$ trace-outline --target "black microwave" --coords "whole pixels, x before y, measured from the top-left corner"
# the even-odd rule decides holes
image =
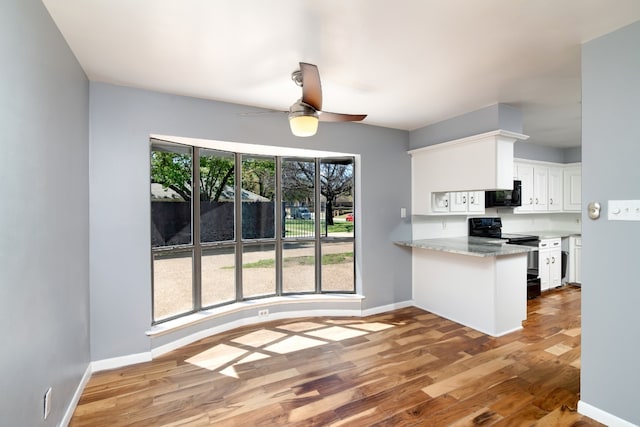
[[[521,181],[515,179],[513,185],[513,190],[505,190],[485,191],[485,207],[516,207],[521,206],[521,193],[522,195]]]

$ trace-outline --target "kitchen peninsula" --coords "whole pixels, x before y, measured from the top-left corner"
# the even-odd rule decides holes
[[[492,336],[500,336],[522,328],[522,321],[526,320],[527,288],[527,254],[532,248],[524,246],[506,244],[505,239],[466,237],[428,239],[394,242],[398,245],[411,247],[413,251],[413,299],[416,306]]]

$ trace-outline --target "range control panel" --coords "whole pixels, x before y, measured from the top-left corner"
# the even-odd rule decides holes
[[[608,220],[627,221],[640,221],[640,200],[608,200]]]

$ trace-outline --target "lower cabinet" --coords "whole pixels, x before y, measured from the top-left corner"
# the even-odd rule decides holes
[[[581,283],[581,236],[571,236],[569,240],[569,253],[570,261],[569,266],[570,266],[568,282],[573,283]]]
[[[538,262],[541,291],[543,291],[560,286],[562,278],[562,261],[561,238],[555,238],[553,239],[541,239],[539,245],[539,253]]]

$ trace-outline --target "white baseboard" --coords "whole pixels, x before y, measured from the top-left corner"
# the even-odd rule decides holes
[[[151,361],[152,359],[151,352],[143,352],[145,353],[140,353],[117,357],[112,358],[93,361],[91,365],[92,372],[97,372],[117,368],[135,364],[145,362]]]
[[[380,314],[386,312],[408,307],[415,306],[413,300],[409,300],[403,302],[395,303],[383,306],[376,307],[364,310],[362,312],[361,316],[363,317]]]
[[[61,421],[59,425],[61,427],[65,427],[69,424],[82,394],[91,376],[92,372],[92,367],[91,362],[87,367],[69,404]]]
[[[638,427],[638,426],[600,409],[593,406],[581,400],[578,403],[578,412],[599,422],[608,426],[623,427]]]

